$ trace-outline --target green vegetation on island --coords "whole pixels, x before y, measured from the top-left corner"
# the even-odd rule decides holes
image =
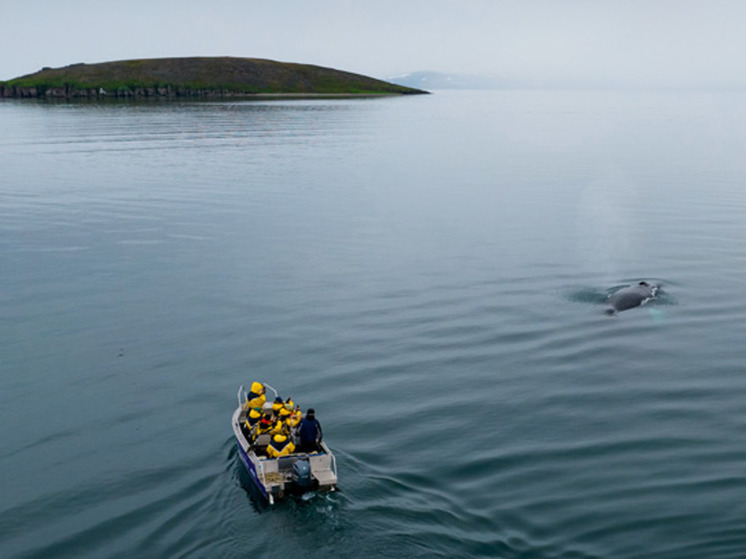
[[[91,64],[74,64],[60,68],[44,68],[38,72],[0,83],[0,97],[29,98],[89,98],[112,97],[116,98],[167,97],[229,97],[259,95],[383,95],[418,94],[427,92],[352,73],[313,65],[279,62],[263,59],[224,57],[194,57],[130,60]]]

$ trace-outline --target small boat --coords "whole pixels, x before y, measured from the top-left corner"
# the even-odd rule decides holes
[[[337,471],[335,457],[324,441],[320,441],[316,452],[295,452],[276,458],[269,457],[266,452],[270,439],[270,433],[260,434],[254,438],[248,433],[244,426],[249,409],[246,390],[242,384],[237,393],[238,405],[232,416],[232,425],[238,448],[240,458],[251,479],[261,494],[271,505],[289,495],[302,495],[314,492],[335,491],[337,487]],[[272,401],[268,398],[263,409],[268,412],[272,412]],[[277,391],[269,385],[264,384],[265,389],[271,390],[277,398]]]

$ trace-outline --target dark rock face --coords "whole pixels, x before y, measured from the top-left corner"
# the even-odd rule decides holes
[[[240,92],[224,89],[201,88],[197,89],[169,86],[122,88],[108,90],[101,88],[47,87],[36,87],[6,86],[0,85],[0,98],[53,99],[114,99],[179,98],[236,98],[266,95],[274,95],[270,93],[256,93]],[[291,93],[285,95],[315,95],[312,93]],[[317,95],[326,95],[322,93]]]
[[[120,88],[112,90],[106,90],[102,88],[77,88],[68,86],[60,87],[28,87],[0,85],[0,98],[27,98],[50,99],[103,99],[108,98],[121,99],[166,98],[182,97],[187,98],[218,97],[233,97],[250,95],[245,93],[239,93],[222,89],[193,89],[181,87],[163,86],[127,88]]]

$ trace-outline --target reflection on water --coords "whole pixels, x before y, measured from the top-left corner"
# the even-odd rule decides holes
[[[744,362],[746,304],[740,296],[744,266],[744,109],[736,95],[703,93],[531,92],[444,92],[417,98],[183,103],[0,103],[2,186],[0,190],[0,356],[2,366],[0,468],[5,487],[0,512],[0,550],[3,557],[243,556],[247,555],[465,557],[732,557],[744,550]],[[230,439],[230,418],[238,384],[264,379],[305,408],[314,406],[339,463],[341,492],[267,508],[252,495]],[[663,284],[654,302],[611,319],[601,311],[610,290],[642,279]]]

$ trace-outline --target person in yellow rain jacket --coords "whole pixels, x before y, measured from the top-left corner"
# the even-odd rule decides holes
[[[275,417],[279,417],[279,413],[281,408],[285,405],[284,404],[283,400],[278,396],[279,397],[276,397],[272,405],[272,410],[275,416]]]
[[[291,429],[295,429],[299,424],[302,419],[302,412],[299,406],[295,406],[295,408],[291,410],[289,416],[288,423]]]
[[[270,432],[273,436],[279,434],[285,435],[289,435],[290,431],[289,427],[286,422],[282,416],[274,418],[274,423],[272,428]]]
[[[266,449],[268,454],[271,458],[278,458],[290,454],[295,451],[295,446],[287,436],[280,434],[276,434]]]
[[[261,418],[261,414],[256,410],[252,408],[247,415],[245,422],[245,426],[250,432],[255,425],[259,422]]]
[[[290,422],[291,417],[291,413],[284,405],[279,411],[277,421],[282,427],[282,434],[289,435],[292,430],[292,426]]]
[[[267,412],[259,421],[256,426],[255,431],[257,436],[266,433],[271,433],[275,427],[275,421],[273,416],[271,412]]]
[[[266,399],[265,393],[266,389],[260,382],[253,382],[251,386],[251,391],[247,395],[246,400],[248,409],[254,409],[260,413],[261,413]]]

